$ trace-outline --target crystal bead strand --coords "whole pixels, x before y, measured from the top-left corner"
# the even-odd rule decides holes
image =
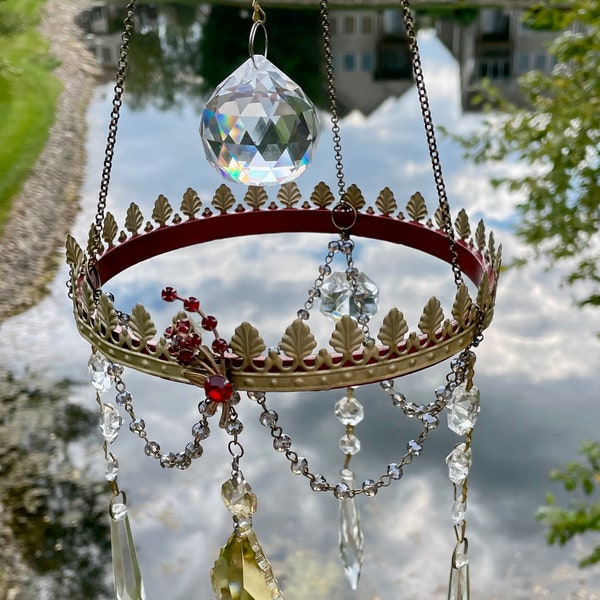
[[[339,439],[339,448],[345,455],[344,465],[340,473],[342,480],[336,487],[334,494],[340,501],[339,522],[339,550],[345,573],[352,590],[356,590],[361,571],[364,552],[364,539],[360,523],[359,513],[355,498],[347,493],[355,487],[355,477],[353,472],[349,467],[352,456],[359,452],[361,445],[359,440],[354,433],[354,429],[364,418],[364,410],[362,405],[354,396],[354,390],[351,386],[346,389],[346,395],[337,402],[334,409],[335,415],[346,428],[345,434]]]
[[[105,477],[112,493],[109,510],[114,588],[117,600],[146,600],[145,590],[133,540],[129,519],[125,493],[119,489],[117,480],[119,469],[118,459],[107,447],[115,441],[123,425],[123,419],[112,405],[102,401],[100,394],[108,391],[115,381],[122,374],[123,368],[119,365],[110,362],[98,352],[93,351],[88,364],[91,376],[91,381],[96,390],[96,398],[100,411],[99,427],[103,437],[103,450],[106,462],[105,467]]]
[[[466,520],[468,485],[468,477],[472,463],[471,439],[474,426],[477,420],[480,408],[480,397],[478,388],[473,385],[473,377],[475,354],[467,349],[452,364],[453,372],[457,374],[456,383],[446,405],[449,429],[458,435],[465,435],[465,441],[457,444],[446,459],[449,478],[453,485],[453,503],[451,516],[456,538],[456,544],[452,555],[448,595],[448,600],[470,600],[470,589],[468,547],[468,540],[466,536]]]

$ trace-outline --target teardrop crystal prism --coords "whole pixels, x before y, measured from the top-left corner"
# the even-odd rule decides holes
[[[252,528],[248,527],[242,534],[234,532],[222,549],[211,571],[211,580],[217,600],[285,600],[274,577],[270,563],[266,558]]]
[[[253,55],[219,85],[207,102],[201,116],[200,134],[207,159],[226,179],[248,185],[262,186],[280,184],[293,180],[303,173],[312,159],[319,128],[319,120],[315,107],[299,86],[262,55]]]
[[[359,514],[355,497],[345,497],[340,500],[340,519],[339,546],[340,554],[344,568],[345,574],[352,589],[356,591],[360,575],[364,551],[364,540],[360,524]],[[354,473],[349,469],[342,469],[341,473],[342,481],[352,490],[355,486],[355,480]]]
[[[452,565],[451,569],[449,585],[448,600],[470,600],[470,588],[469,567],[469,563],[465,554],[457,553]]]
[[[112,505],[110,523],[114,585],[117,600],[146,600],[145,592],[131,531],[126,504],[116,503]]]
[[[107,403],[103,403],[101,409],[101,416],[99,422],[99,427],[103,436],[108,443],[112,443],[117,437],[123,424],[123,419],[115,408],[115,407]]]

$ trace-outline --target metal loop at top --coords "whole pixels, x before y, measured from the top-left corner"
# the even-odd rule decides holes
[[[346,202],[340,202],[334,206],[331,211],[331,217],[333,225],[341,232],[348,232],[355,224],[357,220],[357,211],[355,207]]]
[[[257,31],[259,27],[263,29],[265,40],[265,45],[263,55],[267,59],[268,45],[268,37],[264,21],[257,21],[254,22],[250,31],[248,47],[250,57],[256,69],[256,64],[254,61],[254,44]]]

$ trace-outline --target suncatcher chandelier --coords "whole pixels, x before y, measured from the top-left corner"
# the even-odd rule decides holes
[[[248,60],[218,86],[202,112],[200,134],[207,158],[226,179],[249,186],[241,200],[223,183],[207,207],[192,188],[186,189],[178,213],[163,195],[159,195],[148,218],[136,204],[130,204],[122,230],[106,206],[136,1],[130,0],[127,9],[97,211],[85,251],[70,235],[66,245],[70,276],[68,285],[78,331],[92,346],[89,367],[99,409],[107,478],[111,491],[110,516],[115,592],[118,600],[142,600],[146,597],[132,539],[125,494],[118,484],[118,461],[110,446],[127,418],[129,430],[141,439],[146,456],[157,459],[163,468],[187,469],[202,453],[215,413],[220,427],[230,436],[231,475],[222,486],[222,499],[233,516],[233,531],[210,573],[215,596],[221,600],[280,600],[284,597],[251,523],[257,500],[241,469],[243,425],[236,409],[245,391],[248,400],[260,406],[259,420],[270,432],[273,448],[289,461],[292,473],[306,477],[313,492],[331,493],[340,505],[339,549],[351,589],[357,589],[364,549],[356,496],[371,497],[403,476],[403,471],[422,451],[424,441],[446,411],[449,428],[461,437],[446,459],[454,493],[451,517],[457,537],[452,555],[448,600],[466,600],[470,598],[468,548],[466,533],[467,479],[472,460],[471,436],[479,411],[479,390],[473,385],[475,350],[492,318],[502,252],[481,220],[473,229],[464,209],[451,219],[409,1],[400,0],[439,205],[431,216],[419,192],[407,199],[406,214],[400,212],[393,192],[386,186],[370,203],[356,185],[345,184],[327,0],[319,0],[337,179],[337,196],[325,182],[318,183],[309,197],[303,199],[294,179],[304,172],[311,160],[320,124],[316,109],[300,87],[266,58],[265,12],[254,0]],[[295,320],[282,328],[279,343],[268,348],[256,326],[244,321],[228,334],[219,330],[218,318],[205,311],[201,301],[166,285],[161,291],[162,299],[177,306],[171,322],[160,331],[141,302],[127,312],[116,307],[112,296],[102,291],[105,283],[134,265],[170,251],[215,240],[286,232],[330,233],[331,237],[306,297],[300,300]],[[399,307],[390,309],[377,333],[371,330],[371,317],[377,312],[379,289],[355,264],[355,249],[361,237],[410,247],[448,263],[456,295],[447,315],[435,296],[426,303],[416,329],[411,331]],[[332,483],[295,452],[276,411],[267,406],[268,392],[345,389],[333,412],[346,429],[338,444],[345,457],[338,480]],[[165,451],[148,433],[124,379],[125,367],[203,389],[190,442],[179,452]],[[365,415],[358,397],[360,385],[378,383],[395,407],[421,424],[421,434],[407,442],[405,451],[380,474],[357,485],[350,460],[362,447],[354,431]],[[434,391],[431,403],[412,402],[396,389],[395,379],[450,359],[446,380]],[[334,322],[328,348],[320,348],[307,323],[315,306]],[[265,35],[265,55],[254,53],[256,33]],[[468,277],[477,291],[473,299],[464,279]],[[115,405],[102,398],[113,388]],[[270,185],[280,185],[273,197],[264,188]],[[333,270],[336,257],[344,264],[342,271]]]

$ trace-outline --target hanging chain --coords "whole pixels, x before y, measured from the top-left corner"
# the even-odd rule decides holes
[[[463,277],[459,262],[450,211],[435,134],[433,122],[423,74],[421,59],[418,46],[414,21],[408,0],[401,0],[401,3],[415,82],[419,100],[434,177],[443,223],[443,229],[448,238],[452,269],[457,288],[464,283]]]
[[[327,85],[329,102],[329,107],[331,115],[332,135],[334,146],[334,155],[336,163],[336,170],[337,182],[341,203],[345,205],[345,183],[344,179],[341,141],[337,100],[333,62],[328,4],[328,0],[320,0],[320,12],[324,53]]]
[[[108,134],[98,199],[97,210],[93,227],[92,242],[89,261],[90,267],[94,265],[101,248],[101,237],[109,187],[113,162],[123,92],[128,60],[129,44],[131,39],[134,26],[133,18],[136,10],[136,0],[130,0],[126,8],[126,16],[123,22],[124,30],[121,36],[122,43],[120,49],[117,73]]]

